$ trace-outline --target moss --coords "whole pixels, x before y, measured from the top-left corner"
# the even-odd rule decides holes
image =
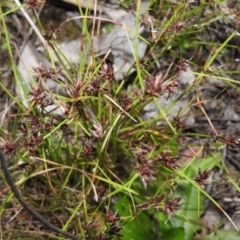
[[[62,23],[69,17],[66,16],[66,12],[64,9],[48,4],[47,5],[44,9],[44,10],[40,16],[40,20],[42,25],[45,30],[52,32],[54,32],[60,25]],[[63,25],[65,26],[61,30],[59,39],[62,41],[67,41],[75,39],[79,36],[80,32],[79,28],[78,28],[74,22],[75,21],[71,21]]]

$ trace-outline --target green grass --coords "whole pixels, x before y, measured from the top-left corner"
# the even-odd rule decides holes
[[[116,82],[110,65],[104,65],[103,58],[95,58],[93,51],[92,37],[96,30],[89,29],[87,23],[92,19],[86,15],[90,13],[79,6],[80,18],[83,24],[82,34],[90,47],[90,58],[83,54],[78,66],[72,65],[56,46],[56,40],[49,36],[47,43],[48,60],[52,63],[52,69],[40,67],[40,71],[34,76],[35,83],[31,88],[24,85],[24,80],[19,71],[13,56],[14,49],[6,19],[20,7],[9,8],[0,4],[1,37],[9,55],[13,79],[17,85],[23,86],[23,91],[29,100],[29,107],[24,106],[19,98],[0,81],[0,89],[17,108],[17,113],[10,112],[4,120],[10,122],[9,127],[1,126],[0,137],[6,154],[10,160],[8,166],[13,166],[12,175],[24,199],[47,219],[57,219],[57,225],[64,229],[78,235],[82,239],[157,239],[169,239],[173,240],[192,239],[203,227],[201,216],[204,212],[204,200],[208,199],[225,215],[231,220],[229,216],[210,194],[205,190],[208,183],[208,172],[217,166],[226,173],[226,177],[235,189],[239,191],[238,182],[228,173],[220,150],[232,144],[224,137],[220,138],[217,128],[212,123],[205,109],[199,91],[206,77],[216,78],[238,93],[239,89],[237,79],[238,71],[224,70],[217,67],[223,53],[227,56],[236,46],[231,43],[238,30],[233,25],[233,30],[223,42],[212,42],[207,40],[207,28],[211,28],[211,24],[223,19],[230,21],[229,16],[222,13],[218,7],[223,1],[202,1],[194,7],[186,3],[171,4],[166,1],[157,1],[151,0],[153,22],[145,22],[155,35],[145,40],[149,45],[144,61],[137,56],[137,41],[140,37],[135,30],[130,31],[136,34],[136,42],[128,40],[134,54],[136,75],[127,88],[124,80]],[[193,69],[195,79],[193,84],[186,87],[170,106],[164,108],[157,97],[181,91],[181,87],[175,85],[184,66],[179,63],[185,59]],[[208,120],[211,132],[191,132],[193,128],[185,129],[183,122],[185,109],[193,104],[196,106],[201,114]],[[14,224],[12,229],[2,229],[1,239],[5,239],[11,234],[16,239],[31,239],[38,236],[36,225],[33,232],[28,234],[23,225],[18,230]],[[159,62],[166,65],[163,69],[167,82],[161,82],[160,87],[155,78],[151,86],[147,84],[147,78],[154,70]],[[153,100],[160,113],[156,118],[145,118],[143,112],[145,106]],[[49,91],[45,84],[51,77],[67,92],[64,96]],[[65,114],[59,117],[52,112],[47,112],[44,107],[51,100],[65,109]],[[13,194],[5,190],[5,196],[0,209],[0,214],[4,216],[9,210],[9,203],[15,201]],[[193,96],[189,97],[189,103],[172,116],[168,112],[191,91]],[[192,151],[192,157],[184,163],[179,156],[183,145]],[[41,232],[45,239],[65,239],[45,230]],[[35,10],[33,11],[38,28],[44,33],[42,24]],[[215,8],[210,18],[202,15],[205,10]],[[194,141],[181,144],[179,140],[185,137],[191,137]],[[204,63],[198,67],[198,54],[202,55]],[[220,234],[220,230],[212,231],[206,239],[211,239],[211,235]],[[22,169],[17,166],[21,162],[27,163],[27,167]],[[54,54],[57,58],[60,66],[56,67],[53,58]],[[22,212],[20,216],[26,222],[30,221]],[[65,22],[59,26],[63,34]],[[231,134],[233,143],[239,143]],[[192,150],[198,145],[198,153]],[[207,142],[212,150],[208,153]],[[215,136],[215,142],[211,136],[212,132]],[[206,173],[207,177],[202,177],[201,173]],[[230,231],[227,236],[236,234]],[[140,24],[140,20],[136,19],[136,24]],[[207,48],[208,54],[202,54]],[[21,208],[15,202],[14,207]],[[12,151],[6,147],[11,145]],[[207,153],[200,157],[201,152]],[[125,27],[120,22],[118,26]],[[58,69],[63,68],[63,73]]]

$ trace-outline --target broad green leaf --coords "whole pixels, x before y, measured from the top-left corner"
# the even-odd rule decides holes
[[[184,229],[184,228],[179,227],[177,228],[173,228],[167,231],[161,238],[161,240],[170,240],[168,239],[175,240],[184,240],[184,234],[185,236]]]
[[[181,209],[170,219],[170,223],[171,223],[173,227],[183,227],[185,230],[185,240],[189,240],[193,239],[194,233],[201,228],[200,217],[204,210],[204,197],[197,187],[186,181],[182,181],[184,182],[180,182],[177,190],[175,195],[183,196],[181,203]],[[217,161],[221,160],[221,155],[218,153],[216,153],[211,156],[204,158],[198,158],[191,162],[191,163],[188,167],[184,169],[183,176],[186,175],[192,179],[194,179],[198,174],[199,168],[202,171],[208,169],[212,169],[217,163]]]
[[[234,230],[228,230],[224,231],[220,231],[214,232],[204,237],[202,237],[202,240],[213,240],[220,239],[235,240],[240,239],[240,233]]]
[[[137,214],[132,217],[131,211],[132,207],[132,203],[129,199],[125,197],[121,197],[117,203],[115,205],[115,209],[121,217],[126,217],[126,218],[130,217],[132,219],[129,219],[125,225],[125,222],[123,228],[120,233],[120,234],[124,235],[118,239],[125,240],[135,239],[139,240],[154,239],[154,228],[156,224],[151,218],[150,214],[148,214],[148,211],[143,211],[138,214]],[[115,238],[113,239],[117,239],[119,238]]]

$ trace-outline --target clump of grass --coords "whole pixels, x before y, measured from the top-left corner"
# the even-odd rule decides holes
[[[136,59],[134,66],[137,73],[134,80],[128,76],[120,82],[115,80],[113,67],[103,59],[95,59],[92,51],[90,65],[85,58],[85,65],[80,64],[83,69],[81,73],[75,66],[63,64],[59,67],[32,66],[35,73],[34,83],[26,93],[29,105],[28,109],[8,90],[1,84],[2,88],[18,107],[18,111],[11,119],[12,125],[9,130],[1,129],[3,148],[5,154],[11,162],[24,164],[24,171],[13,172],[15,180],[24,197],[34,209],[38,209],[39,203],[44,207],[40,210],[45,218],[52,222],[52,215],[58,215],[56,225],[75,234],[81,239],[142,239],[158,237],[179,236],[175,239],[191,239],[202,227],[200,216],[204,211],[204,198],[208,198],[229,218],[223,208],[205,191],[212,168],[216,166],[222,168],[220,151],[224,146],[238,148],[239,144],[237,137],[233,134],[229,136],[220,136],[206,113],[199,98],[198,89],[205,76],[211,76],[211,65],[237,32],[232,33],[218,48],[211,51],[200,72],[195,72],[196,102],[210,124],[213,134],[204,132],[196,133],[187,132],[181,114],[170,117],[157,101],[157,98],[165,94],[171,96],[182,89],[179,79],[181,72],[186,72],[192,59],[184,60],[180,54],[185,54],[188,44],[181,46],[175,57],[182,59],[176,63],[171,59],[173,67],[168,75],[150,74],[151,69],[156,68],[156,62],[169,52],[171,57],[179,42],[188,42],[188,36],[193,37],[192,32],[200,32],[205,24],[210,24],[210,22],[201,23],[197,29],[187,24],[187,19],[212,5],[205,2],[187,12],[188,6],[185,2],[171,7],[167,18],[160,24],[145,16],[142,20],[149,30],[149,50],[144,59]],[[48,45],[62,64],[64,59],[53,38],[60,29],[56,29],[52,34],[42,33]],[[155,102],[161,113],[157,118],[149,119],[144,118],[143,109],[151,100]],[[4,18],[13,11],[3,13],[1,8],[0,13],[9,55],[12,56],[11,42]],[[3,235],[7,236],[10,232],[16,238],[23,234],[31,238],[37,233],[26,233],[23,226],[17,231],[4,229]],[[65,92],[65,96],[51,92],[47,86],[47,81],[55,81]],[[183,145],[188,146],[192,153],[191,158],[184,162],[180,157],[180,151]],[[27,10],[32,9],[41,30],[41,24],[36,13],[37,1],[28,1]],[[13,200],[13,195],[8,193],[0,210],[1,214],[7,210],[7,204]],[[21,79],[15,61],[11,58],[15,81]],[[64,108],[65,114],[60,116],[54,114],[54,109],[48,110],[52,106]],[[188,144],[192,138],[204,139],[205,143]],[[155,6],[169,7],[167,3],[152,1]],[[54,233],[49,233],[45,229],[43,235],[57,238]],[[135,13],[137,8],[132,5],[126,9]],[[193,48],[202,47],[201,43],[196,41]],[[85,33],[91,34],[83,23]],[[126,87],[126,80],[133,82]],[[195,144],[198,148],[197,153],[193,149]],[[232,84],[229,79],[223,79],[227,83]],[[165,122],[161,128],[158,122]],[[183,95],[191,90],[191,85]],[[37,190],[31,188],[32,183]]]

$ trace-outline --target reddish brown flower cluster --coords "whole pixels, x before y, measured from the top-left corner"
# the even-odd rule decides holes
[[[67,86],[65,89],[67,93],[68,93],[71,98],[76,99],[80,96],[81,96],[81,91],[83,91],[83,88],[84,84],[80,79],[76,79],[73,81],[73,85],[71,86]]]
[[[174,123],[175,124],[173,124],[176,129],[178,130],[179,129],[183,129],[184,128],[184,124],[181,119],[180,117],[174,117],[173,119]]]
[[[205,143],[203,146],[203,157],[204,157],[210,154],[212,152],[210,151],[214,151],[215,150],[211,148],[210,143]]]
[[[183,31],[187,24],[187,21],[183,22],[181,22],[173,21],[173,22],[170,27],[170,31],[174,32],[174,34],[177,34]]]
[[[144,140],[140,141],[136,140],[131,142],[131,146],[136,149],[133,154],[136,154],[136,161],[138,165],[135,169],[138,173],[142,181],[145,188],[147,187],[147,182],[155,180],[156,172],[157,168],[162,166],[167,167],[175,171],[176,170],[180,167],[180,164],[176,161],[180,160],[178,156],[173,156],[168,152],[159,153],[150,159],[147,159],[148,153],[153,152],[151,151],[159,149],[159,144],[154,145],[148,142],[144,144]]]
[[[61,76],[63,69],[61,68],[57,71],[54,69],[50,67],[51,68],[47,68],[43,66],[41,67],[33,67],[33,71],[37,74],[37,78],[44,81],[45,82],[49,79],[53,80],[57,80],[61,79]]]
[[[27,10],[31,9],[34,10],[38,10],[38,5],[40,2],[40,0],[25,0],[25,1],[27,5],[26,11]]]
[[[39,146],[42,143],[44,135],[40,135],[38,136],[32,136],[26,139],[26,146],[29,151],[35,151],[38,144]]]
[[[181,86],[178,81],[178,77],[175,77],[164,86],[163,91],[169,93],[169,97],[170,95],[170,94],[178,92],[181,87]]]
[[[72,131],[67,124],[62,124],[60,128],[61,129],[63,134],[65,135],[63,136],[69,136],[67,135],[72,134]]]
[[[155,168],[153,164],[155,162],[152,160],[143,160],[142,158],[138,158],[138,161],[139,165],[136,169],[137,173],[138,172],[141,179],[145,188],[147,188],[147,182],[155,180],[155,176],[154,178],[155,172]]]
[[[206,181],[210,175],[211,171],[209,170],[204,170],[203,172],[199,169],[198,175],[199,176],[194,179],[200,186],[204,188],[206,184]]]
[[[236,130],[234,131],[232,131],[229,136],[223,136],[217,135],[213,137],[218,141],[222,142],[222,143],[226,144],[227,148],[231,147],[232,148],[237,149],[239,151],[240,142],[239,142],[237,137],[235,135]]]
[[[40,120],[37,116],[32,114],[29,114],[25,116],[24,124],[25,123],[30,123],[30,131],[28,132],[34,133],[38,131],[46,132],[47,133],[52,129],[53,125],[53,118],[50,122],[44,123],[40,122]]]
[[[54,45],[51,43],[51,39],[52,40],[57,38],[57,33],[59,33],[59,32],[58,28],[56,31],[46,30],[42,33],[42,35],[44,38],[53,49],[54,49]]]
[[[164,80],[164,75],[161,73],[158,74],[158,75],[154,77],[155,76],[149,75],[145,80],[145,93],[153,96],[160,97],[160,94],[162,94],[162,85],[165,79]]]
[[[97,151],[96,147],[94,143],[91,139],[89,139],[85,141],[82,148],[81,155],[82,156],[85,158],[90,159],[92,159],[96,157]]]
[[[183,72],[181,71],[186,72],[188,67],[189,67],[189,63],[188,60],[184,59],[182,60],[179,62],[178,61],[178,66],[179,72]]]
[[[73,100],[77,101],[73,102],[74,108],[78,111],[79,115],[83,117],[88,122],[88,118],[85,113],[84,108],[84,101],[86,100],[81,99],[80,101],[80,97],[92,95],[96,93],[105,93],[109,90],[101,86],[106,82],[104,81],[112,81],[114,78],[113,68],[108,64],[104,62],[103,62],[101,66],[101,68],[99,72],[99,76],[95,76],[91,78],[91,80],[87,85],[86,82],[80,80],[80,78],[75,79],[72,84],[65,87],[65,90],[68,94]]]
[[[29,95],[31,96],[29,100],[34,102],[34,105],[40,106],[43,110],[46,107],[54,104],[54,99],[52,95],[47,96],[46,92],[45,88],[44,90],[41,83],[40,82],[37,88],[35,88],[32,86],[31,86]]]
[[[37,146],[41,145],[42,142],[45,134],[50,132],[52,130],[53,126],[53,119],[49,120],[49,118],[46,123],[45,121],[40,118],[36,115],[32,114],[27,114],[21,122],[20,124],[19,131],[26,137],[25,141],[25,145],[29,151],[35,151]]]
[[[135,4],[131,4],[123,9],[127,12],[132,12],[132,13],[136,12],[137,8],[137,5]]]
[[[180,209],[181,204],[180,203],[181,197],[175,197],[175,198],[171,200],[167,200],[165,204],[165,211],[166,211],[168,215],[168,219],[169,219],[173,216],[176,211]]]
[[[163,166],[168,167],[173,170],[177,170],[180,166],[181,165],[177,162],[179,158],[178,156],[172,156],[167,152],[163,152],[165,153],[158,154],[158,155],[154,157],[154,159],[162,164]]]
[[[105,214],[105,218],[106,222],[110,223],[108,231],[108,233],[111,237],[115,236],[119,237],[123,236],[119,233],[121,231],[122,227],[120,227],[118,223],[120,219],[117,215],[117,213],[110,212],[107,212],[106,216]]]
[[[177,197],[173,199],[170,200],[170,199],[164,201],[164,195],[160,195],[162,196],[157,196],[152,198],[147,202],[137,205],[137,208],[141,210],[145,210],[153,208],[161,211],[165,211],[168,215],[168,219],[169,219],[174,215],[176,211],[180,209],[181,204],[180,203],[181,197]]]
[[[184,145],[188,143],[187,142],[191,139],[186,135],[188,134],[180,134],[178,138],[177,137],[177,141],[180,145]]]
[[[11,156],[16,152],[17,148],[17,144],[15,143],[11,140],[8,141],[7,140],[3,147],[3,151],[5,155],[10,156]]]
[[[133,100],[126,95],[125,95],[119,98],[119,104],[122,108],[123,109],[126,111],[128,111],[131,107],[131,103],[132,105]]]
[[[165,81],[164,74],[162,73],[160,73],[155,76],[149,75],[145,80],[145,93],[152,96],[159,97],[163,94],[165,93],[169,93],[170,94],[178,91],[181,86],[178,82],[178,77],[176,77],[169,81]]]
[[[102,87],[102,80],[96,77],[93,77],[91,81],[88,85],[85,90],[85,94],[88,95],[100,92],[103,93],[107,93],[108,91],[108,89]]]
[[[137,205],[137,208],[141,210],[146,210],[152,208],[154,208],[158,210],[162,210],[164,205],[164,195],[162,195],[160,196],[153,197],[147,202],[145,202],[141,204]]]
[[[114,72],[113,67],[109,64],[108,64],[105,62],[104,61],[101,65],[101,69],[99,71],[99,77],[100,77],[102,81],[110,81],[114,80]]]
[[[122,227],[119,226],[119,222],[120,218],[117,215],[117,213],[109,212],[108,211],[105,215],[105,220],[107,224],[108,230],[104,232],[100,232],[99,235],[95,236],[94,239],[95,240],[108,240],[113,239],[114,236],[118,237],[122,237],[122,234],[118,233],[121,231]]]

